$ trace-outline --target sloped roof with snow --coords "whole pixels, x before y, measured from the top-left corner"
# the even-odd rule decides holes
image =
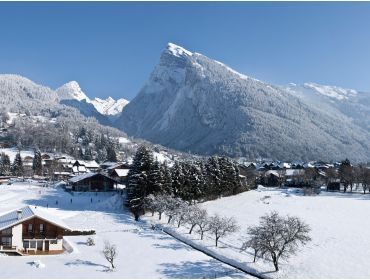
[[[124,177],[128,175],[129,169],[114,169],[118,176],[120,177]]]
[[[41,219],[68,230],[71,230],[65,223],[56,217],[51,215],[44,210],[42,210],[36,207],[27,206],[20,209],[14,210],[5,214],[1,216],[0,217],[0,230],[2,230],[11,227],[29,219],[35,217],[37,217]],[[18,210],[22,211],[22,215],[20,219],[18,219]]]
[[[98,163],[96,161],[92,160],[93,161],[76,160],[75,163],[78,162],[80,166],[81,165],[82,165],[86,167],[87,168],[98,168],[100,167]]]
[[[69,182],[75,183],[82,180],[92,177],[98,174],[98,173],[93,172],[91,173],[86,173],[81,175],[75,176],[68,180],[71,181]]]
[[[80,174],[82,175],[75,176],[69,179],[69,182],[73,183],[77,183],[78,182],[95,176],[100,175],[109,179],[113,181],[115,181],[114,179],[107,176],[103,174],[95,172],[89,172],[91,173]]]

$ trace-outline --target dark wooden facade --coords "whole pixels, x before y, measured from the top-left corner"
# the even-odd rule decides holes
[[[72,190],[75,191],[110,191],[114,190],[114,187],[116,183],[117,182],[113,179],[101,174],[96,174],[96,175],[83,179],[80,180],[72,183]]]
[[[340,191],[340,182],[329,182],[327,185],[327,191]]]
[[[22,223],[22,238],[25,239],[45,239],[43,238],[52,239],[62,239],[64,234],[64,229],[47,221],[41,219],[37,217],[34,217]]]

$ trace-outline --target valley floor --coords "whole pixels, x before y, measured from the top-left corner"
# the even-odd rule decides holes
[[[95,229],[97,234],[93,236],[96,246],[86,246],[87,236],[70,236],[65,238],[74,249],[71,253],[66,252],[60,255],[46,256],[0,256],[0,278],[204,278],[224,277],[229,278],[244,278],[248,276],[182,243],[160,231],[151,229],[149,223],[143,222],[134,222],[131,216],[122,206],[122,197],[114,193],[88,193],[76,193],[72,195],[59,188],[45,188],[32,183],[18,183],[11,185],[0,185],[0,214],[27,205],[36,205],[61,219],[74,229]],[[118,246],[118,257],[116,261],[116,271],[108,272],[108,264],[101,253],[105,239]],[[35,262],[41,264],[39,267],[35,266]]]
[[[370,194],[352,193],[335,193],[323,192],[317,196],[304,196],[299,189],[287,189],[265,188],[261,186],[257,189],[234,196],[203,203],[202,207],[206,208],[211,215],[217,213],[223,216],[235,217],[241,228],[239,232],[222,239],[219,248],[215,248],[213,236],[207,235],[206,240],[200,241],[198,233],[188,234],[188,228],[184,227],[167,226],[163,220],[163,225],[189,241],[210,250],[215,254],[220,255],[232,260],[250,271],[257,272],[263,277],[274,278],[370,278],[370,270],[367,263],[370,258],[370,239],[368,238],[370,226],[368,219],[370,211]],[[276,211],[282,215],[293,215],[301,218],[310,225],[312,241],[298,251],[296,255],[291,257],[288,261],[281,261],[280,272],[275,272],[272,263],[267,260],[258,260],[254,264],[252,250],[240,253],[240,247],[247,238],[246,230],[249,226],[258,224],[259,217],[271,211]],[[156,220],[151,217],[147,216],[147,219]]]

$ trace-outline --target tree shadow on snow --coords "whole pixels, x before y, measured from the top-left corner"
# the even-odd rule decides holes
[[[51,188],[45,188],[45,192],[42,187],[40,190],[40,195],[36,198],[24,200],[24,203],[27,204],[36,206],[47,207],[68,211],[84,210],[91,211],[99,211],[109,213],[115,213],[119,212],[118,208],[123,208],[123,202],[119,205],[113,205],[118,209],[112,209],[111,205],[107,205],[104,203],[118,193],[114,192],[68,192],[59,187],[54,188],[50,187]]]
[[[75,260],[70,262],[66,262],[65,265],[68,266],[91,266],[104,268],[102,270],[98,270],[96,271],[107,272],[111,270],[108,266],[96,263],[89,261],[78,259]]]
[[[209,260],[207,261],[199,261],[193,262],[189,261],[178,263],[180,264],[172,263],[165,263],[159,264],[164,268],[159,270],[159,272],[163,273],[166,278],[190,278],[195,279],[208,278],[206,279],[223,277],[236,278],[242,278],[244,274],[236,269],[228,268],[222,266],[220,262],[215,260]]]
[[[188,251],[193,250],[190,247],[182,243],[178,242],[177,243],[165,244],[153,244],[153,247],[158,248],[164,249],[179,250],[184,250]]]

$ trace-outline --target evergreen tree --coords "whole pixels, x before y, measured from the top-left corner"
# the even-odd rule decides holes
[[[162,193],[170,195],[171,193],[172,195],[172,178],[170,169],[165,161],[161,166],[162,180]]]
[[[12,174],[16,176],[22,176],[24,172],[23,166],[23,162],[21,158],[20,152],[18,152],[15,157],[12,167]]]
[[[183,200],[190,201],[192,200],[192,193],[191,195],[192,189],[192,184],[190,170],[190,164],[184,161],[179,163],[181,172],[178,182],[177,182],[179,186],[177,188],[177,195],[183,199]]]
[[[233,195],[237,194],[240,190],[241,189],[241,185],[239,177],[239,170],[236,163],[234,162],[230,159],[226,157],[222,157],[220,158],[219,159],[219,164],[221,176],[221,187],[222,191],[221,192],[226,195]]]
[[[153,156],[151,151],[144,146],[140,146],[137,151],[134,158],[132,166],[128,174],[128,178],[127,195],[128,203],[131,210],[135,217],[135,220],[138,220],[140,216],[144,213],[144,200],[146,196],[150,194],[150,191],[153,191],[148,178],[153,165]]]
[[[203,178],[201,174],[201,172],[199,168],[195,163],[191,162],[192,163],[183,163],[182,165],[182,169],[184,178],[183,181],[183,185],[179,192],[179,195],[182,199],[191,203],[195,200],[200,198],[202,193]]]
[[[206,166],[205,164],[206,169],[207,179],[207,194],[212,198],[220,197],[222,191],[221,188],[221,173],[219,163],[219,158],[217,157],[210,157],[207,161]]]
[[[352,188],[354,181],[354,173],[353,168],[349,160],[348,159],[344,159],[346,160],[342,161],[340,166],[339,167],[338,172],[341,183],[343,183],[343,187],[344,187],[343,191],[346,192],[348,187],[350,186],[352,192]]]
[[[107,160],[112,162],[116,162],[117,161],[117,157],[115,149],[113,145],[111,144],[106,147],[107,155]]]
[[[35,149],[34,154],[33,162],[32,167],[33,171],[35,175],[42,175],[42,160],[41,153],[39,149]]]
[[[11,164],[9,156],[3,152],[0,157],[0,175],[9,175],[11,170]]]
[[[178,196],[180,191],[183,186],[184,182],[184,177],[182,168],[181,164],[177,161],[175,161],[174,165],[171,170],[172,174],[171,173],[172,179],[172,193],[176,196]]]
[[[93,160],[93,157],[92,150],[88,145],[85,149],[83,157],[84,160],[89,160],[87,161]]]
[[[158,162],[159,161],[154,161],[152,165],[151,163],[150,169],[148,171],[148,182],[147,187],[148,185],[147,193],[150,194],[159,194],[157,193],[161,192],[162,188],[163,177],[160,166]]]
[[[97,153],[97,159],[99,163],[101,163],[107,160],[107,152],[105,147],[102,147],[101,149],[100,147]]]

